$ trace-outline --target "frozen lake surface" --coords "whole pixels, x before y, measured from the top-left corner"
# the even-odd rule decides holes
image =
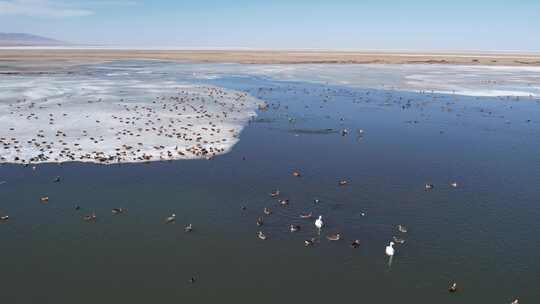
[[[196,64],[150,61],[119,61],[117,62],[78,66],[74,71],[43,74],[22,73],[0,77],[0,124],[6,130],[1,139],[0,162],[30,163],[76,161],[105,163],[134,162],[196,158],[207,158],[228,152],[238,140],[240,133],[249,120],[256,116],[255,109],[264,103],[245,93],[203,83],[233,76],[240,77],[260,77],[268,79],[320,83],[389,91],[434,92],[460,95],[534,99],[540,94],[540,67],[500,67],[429,65],[255,65],[229,64]]]

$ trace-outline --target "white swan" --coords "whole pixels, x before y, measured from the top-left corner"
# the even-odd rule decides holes
[[[387,256],[393,256],[395,251],[393,247],[394,243],[395,242],[390,242],[388,246],[386,246],[385,252]]]
[[[315,225],[318,229],[319,231],[320,233],[320,231],[324,225],[324,223],[322,219],[322,215],[320,215],[318,219],[315,221]]]

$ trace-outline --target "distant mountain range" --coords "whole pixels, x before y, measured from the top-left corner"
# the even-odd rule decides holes
[[[4,33],[0,32],[0,46],[55,46],[70,45],[68,43],[50,38],[41,36],[24,33]]]

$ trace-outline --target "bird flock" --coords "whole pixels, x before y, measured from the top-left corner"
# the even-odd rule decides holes
[[[0,100],[0,123],[4,128],[0,138],[0,163],[34,164],[48,162],[58,163],[72,161],[106,164],[200,158],[211,158],[226,152],[238,141],[239,134],[255,112],[258,101],[246,93],[209,86],[181,86],[167,87],[156,92],[149,90],[136,93],[140,95],[130,98],[122,96],[122,89],[131,90],[140,83],[122,86],[121,82],[113,95],[98,97],[91,94],[75,95],[50,95],[35,97],[17,98],[11,101]],[[58,89],[62,89],[69,84],[61,82]]]
[[[45,162],[81,161],[108,164],[114,163],[193,158],[210,158],[225,153],[237,140],[242,128],[253,116],[256,102],[249,94],[208,86],[194,88],[176,88],[173,93],[161,94],[141,103],[119,97],[113,102],[105,98],[93,98],[85,101],[91,109],[86,113],[77,113],[78,108],[73,108],[67,103],[57,103],[55,99],[28,100],[24,98],[18,99],[4,107],[0,122],[8,127],[0,138],[0,162],[11,162],[29,165]],[[315,247],[321,240],[320,234],[329,242],[344,242],[345,238],[341,232],[324,234],[328,227],[326,215],[306,211],[297,215],[306,224],[290,223],[287,227],[290,233],[313,229],[319,236],[303,239],[304,247]],[[320,108],[338,96],[352,97],[353,103],[372,103],[370,91],[357,94],[348,90],[323,88],[318,93],[322,100]],[[401,224],[395,226],[395,234],[380,251],[390,259],[399,254],[398,249],[404,243],[408,228]],[[265,231],[265,219],[276,215],[271,206],[265,206],[255,220],[257,228],[256,237],[262,241],[272,241],[272,234]],[[385,96],[384,105],[399,105],[403,110],[424,106],[426,102],[416,102],[411,99],[396,97],[390,93]],[[284,208],[294,203],[276,188],[268,194],[276,203],[276,208]],[[264,102],[259,104],[259,111],[288,110],[288,105]],[[95,223],[98,218],[95,211],[81,216],[84,222]],[[339,131],[329,129],[318,132],[338,133],[342,136],[348,136],[352,133],[351,129],[343,128]],[[362,242],[356,238],[350,238],[347,244],[352,248],[362,248]],[[259,88],[254,95],[262,97],[276,89],[270,88]],[[124,208],[113,208],[110,212],[114,215],[127,214],[128,210]],[[163,218],[165,224],[176,223],[176,213]],[[451,282],[447,290],[453,294],[459,290],[457,282]],[[442,111],[452,112],[453,101],[442,104]],[[335,182],[340,187],[350,186],[350,180],[342,179]],[[0,215],[0,223],[7,223],[13,220],[9,215]],[[190,223],[184,226],[184,233],[194,232],[194,225]],[[303,178],[301,170],[293,170],[291,174],[294,178]],[[425,183],[424,191],[432,191],[437,187],[431,183]],[[451,181],[448,185],[452,188],[461,187],[457,181]],[[49,201],[49,196],[42,196],[39,201],[46,205]],[[365,131],[359,128],[355,134],[360,138],[365,135]],[[492,111],[482,109],[483,116],[492,117]],[[296,124],[296,117],[287,117],[289,123]],[[297,94],[296,90],[291,87],[283,90]],[[404,123],[419,124],[420,120],[411,120]],[[316,94],[305,89],[304,94]],[[188,282],[195,283],[196,279],[192,277]],[[57,177],[52,181],[60,182],[61,178]],[[319,204],[320,200],[316,198],[312,202]],[[242,211],[246,210],[248,206],[241,206]],[[519,304],[516,298],[511,304]],[[295,128],[294,132],[303,131]],[[434,94],[432,100],[437,98]]]

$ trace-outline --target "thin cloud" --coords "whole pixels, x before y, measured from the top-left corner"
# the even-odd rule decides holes
[[[53,17],[58,18],[87,16],[95,13],[91,10],[67,6],[62,3],[45,0],[0,0],[0,15],[12,15],[36,17]]]
[[[128,6],[137,5],[138,3],[139,2],[128,0],[96,0],[92,1],[88,1],[87,3],[88,5],[99,6]]]

